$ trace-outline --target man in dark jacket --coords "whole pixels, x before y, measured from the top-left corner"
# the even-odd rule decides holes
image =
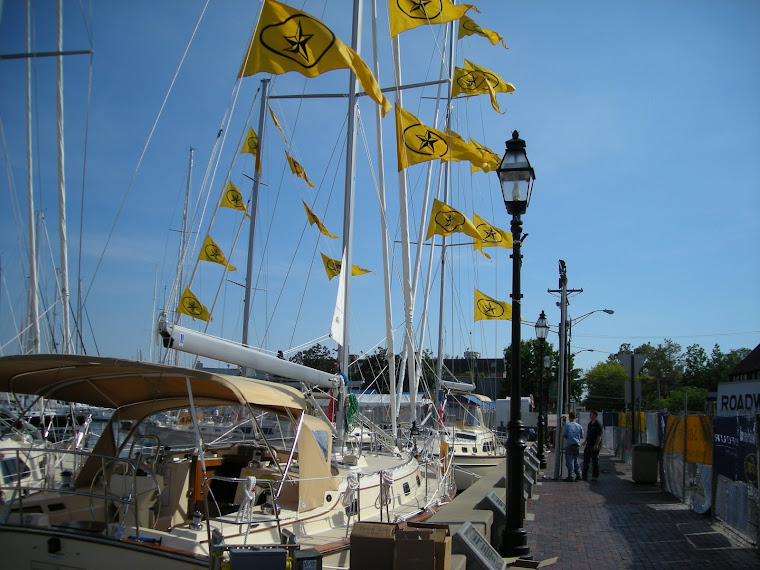
[[[590,420],[587,429],[587,435],[585,443],[582,477],[584,481],[588,480],[589,463],[592,467],[592,481],[597,481],[599,474],[599,462],[598,458],[602,442],[603,425],[597,420],[598,415],[596,411],[591,411],[589,416]]]

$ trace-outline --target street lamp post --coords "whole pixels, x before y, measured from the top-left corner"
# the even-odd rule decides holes
[[[584,351],[580,351],[571,355],[572,326],[584,320],[593,314],[600,312],[603,312],[609,315],[615,314],[613,309],[597,309],[584,314],[576,318],[568,318],[567,321],[566,333],[567,337],[565,353],[567,358],[565,369],[565,384],[566,404],[565,409],[569,411],[571,398],[570,389],[570,381],[572,374],[572,356]]]
[[[510,421],[508,425],[507,454],[507,518],[501,544],[502,556],[530,557],[530,549],[528,545],[527,532],[523,527],[524,499],[523,495],[524,453],[526,446],[525,430],[521,418],[521,365],[520,356],[521,334],[520,328],[521,318],[521,290],[520,285],[522,224],[521,215],[525,213],[530,200],[535,174],[528,160],[525,150],[525,141],[519,138],[519,131],[514,131],[510,140],[506,141],[506,151],[497,172],[507,212],[512,216],[511,227],[513,238],[513,251],[511,256],[513,260],[512,313]]]
[[[540,349],[539,364],[539,405],[538,428],[538,450],[537,457],[539,461],[541,470],[547,467],[544,451],[545,409],[545,403],[543,385],[544,349],[545,341],[548,335],[549,327],[544,310],[542,310],[538,320],[535,325],[536,336],[540,342],[539,345]]]

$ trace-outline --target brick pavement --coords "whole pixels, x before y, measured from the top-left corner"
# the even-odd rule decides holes
[[[527,500],[527,512],[535,518],[525,522],[534,561],[556,556],[560,558],[551,570],[562,568],[582,569],[665,568],[760,568],[760,553],[755,547],[711,525],[709,517],[695,513],[657,485],[637,484],[631,480],[631,466],[604,450],[600,456],[600,479],[595,482],[566,482],[543,477],[535,488],[536,498]],[[554,455],[550,453],[547,457],[548,468],[542,473],[546,477],[553,476]]]

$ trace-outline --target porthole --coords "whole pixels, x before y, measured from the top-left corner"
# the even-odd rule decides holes
[[[406,496],[410,495],[411,493],[411,491],[410,486],[408,482],[404,482],[403,485],[403,491]]]

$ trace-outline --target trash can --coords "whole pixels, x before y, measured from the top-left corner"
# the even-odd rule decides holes
[[[635,483],[656,483],[658,476],[658,460],[659,451],[658,446],[646,443],[642,443],[633,445],[632,460],[632,478]]]

